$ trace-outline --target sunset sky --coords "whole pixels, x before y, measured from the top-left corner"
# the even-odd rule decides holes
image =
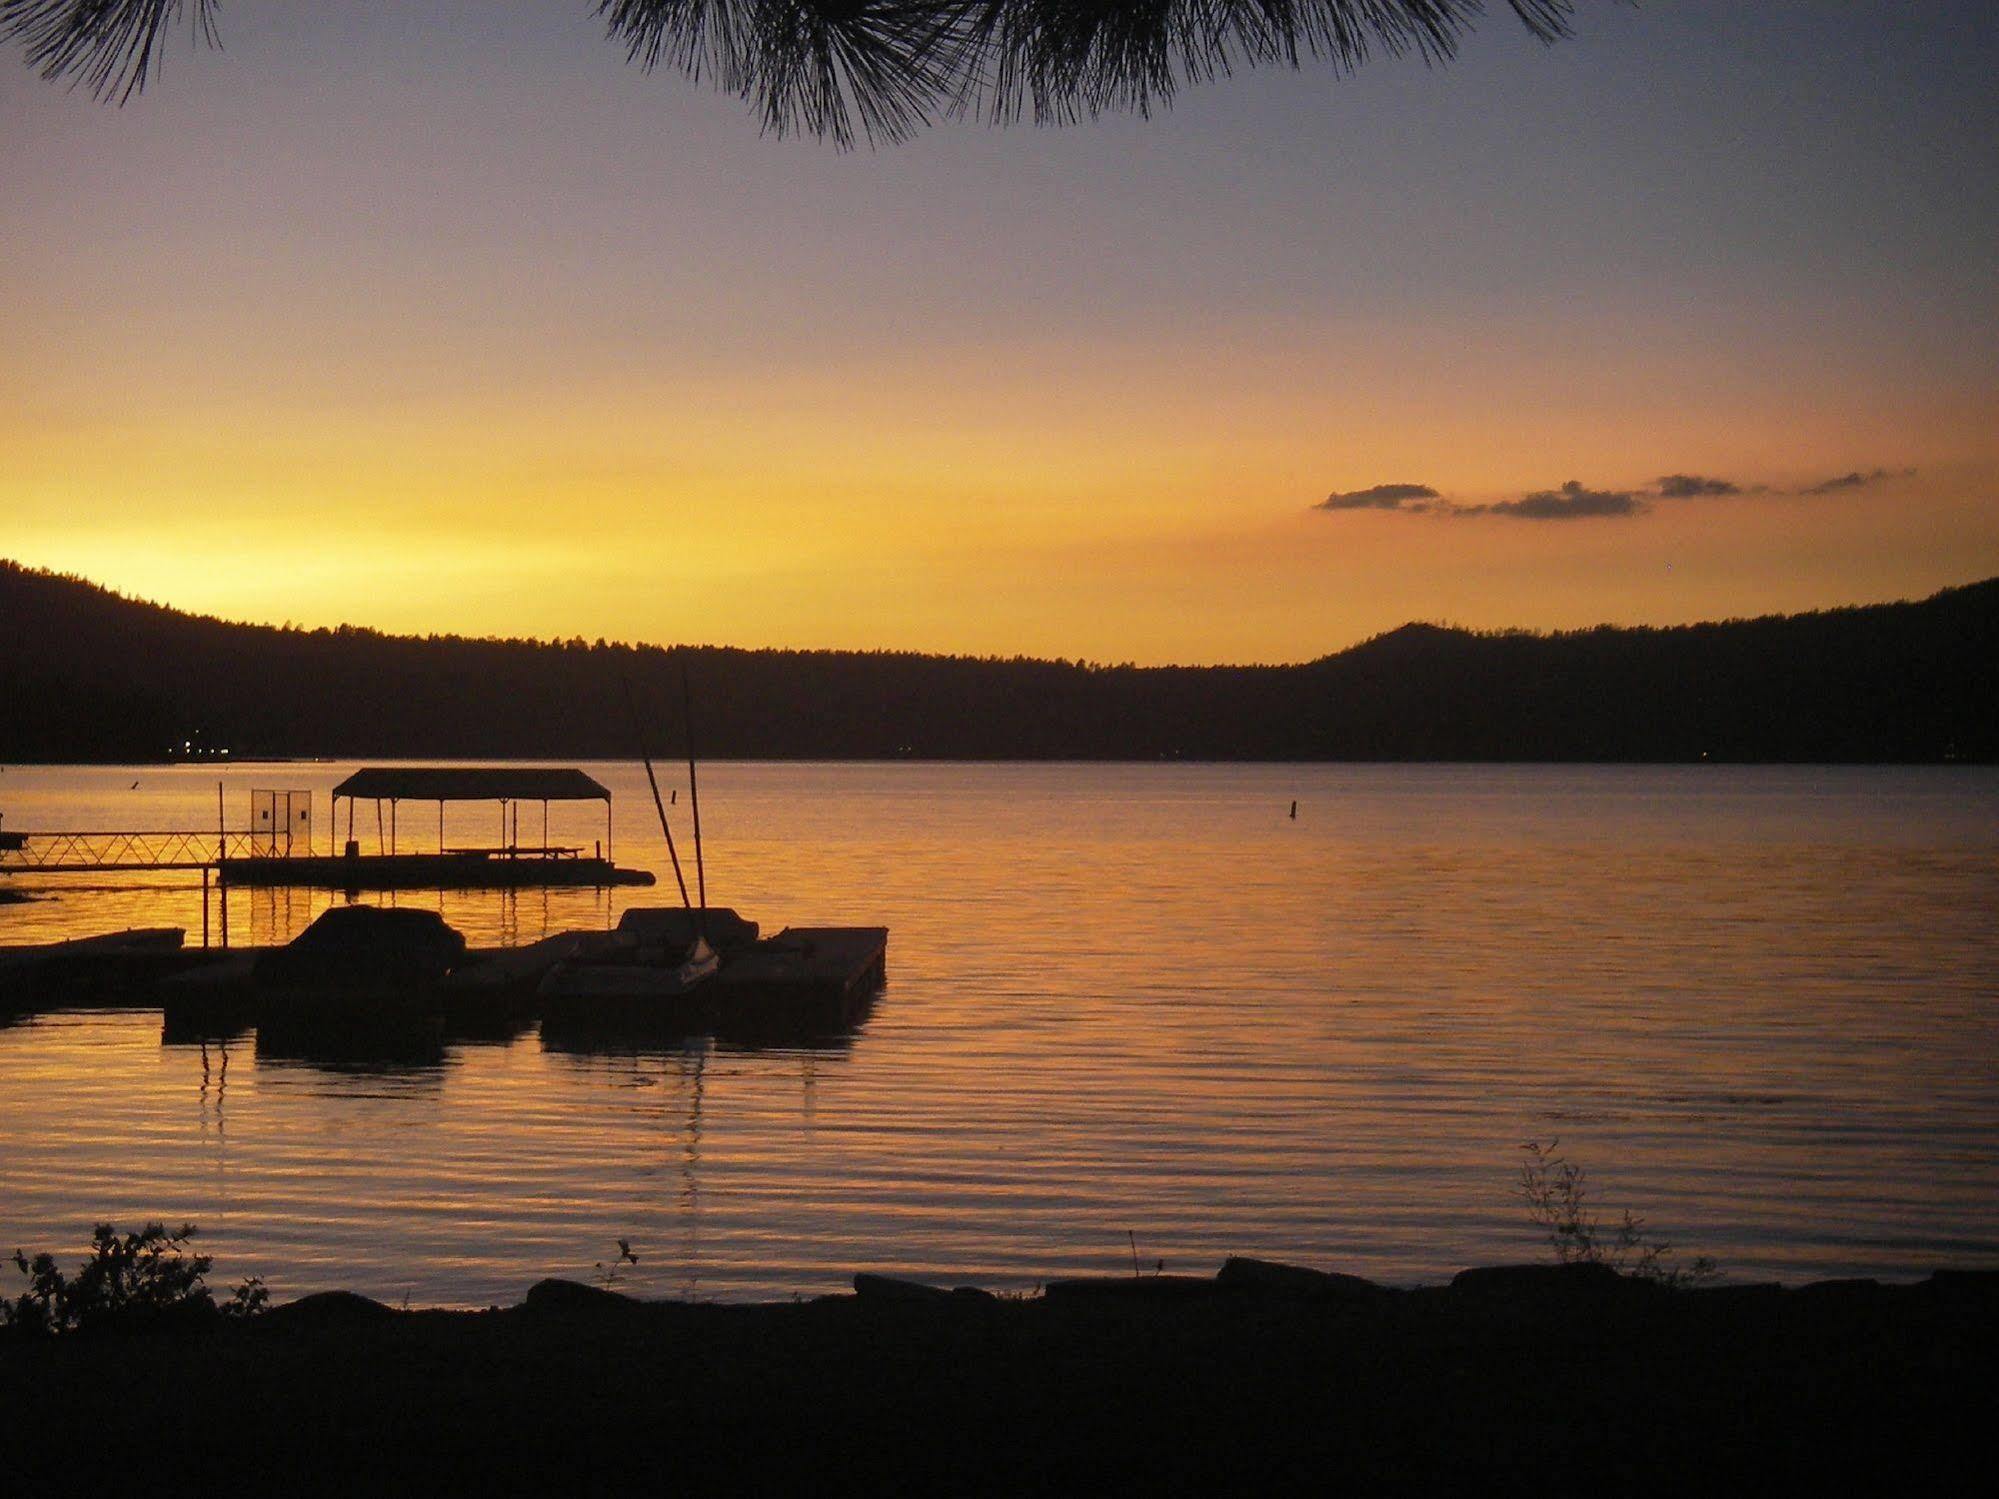
[[[219,54],[176,40],[159,81],[122,111],[34,77],[15,47],[0,58],[0,553],[181,607],[246,619],[410,630],[1036,654],[1141,661],[1304,660],[1416,617],[1483,626],[1664,622],[1909,596],[1999,573],[1999,16],[1989,1],[1584,4],[1575,40],[1543,49],[1498,9],[1455,64],[1257,72],[1186,92],[1166,115],[1044,130],[951,123],[874,152],[762,136],[750,108],[703,85],[630,68],[580,0],[341,0],[307,6],[229,0]]]

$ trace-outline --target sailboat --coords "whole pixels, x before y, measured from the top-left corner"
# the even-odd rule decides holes
[[[609,944],[558,963],[544,976],[537,990],[543,1001],[544,1024],[623,1022],[693,1022],[700,1018],[699,990],[720,969],[722,949],[756,941],[757,927],[726,908],[709,909],[706,905],[690,695],[683,659],[682,682],[688,722],[688,761],[699,906],[690,895],[629,684],[624,686],[638,745],[684,907],[637,907],[626,910]]]
[[[563,961],[548,971],[540,983],[538,994],[546,1001],[624,998],[669,1001],[684,997],[719,970],[720,956],[698,933],[689,944],[654,944],[632,937],[590,957]],[[557,1005],[544,1005],[545,1013],[556,1014]],[[618,937],[629,937],[622,921]]]

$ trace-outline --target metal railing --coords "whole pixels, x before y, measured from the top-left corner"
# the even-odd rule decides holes
[[[294,851],[283,844],[272,850],[268,831],[75,831],[41,832],[22,830],[23,846],[0,851],[0,873],[30,870],[45,873],[114,870],[190,870],[214,866],[221,858],[286,857]],[[300,855],[309,851],[299,846]]]

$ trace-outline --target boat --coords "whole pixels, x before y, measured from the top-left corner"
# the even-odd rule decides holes
[[[0,1015],[18,1014],[52,1003],[93,1008],[116,1002],[176,969],[185,961],[183,928],[135,929],[50,943],[0,949]]]
[[[26,966],[67,957],[141,955],[180,952],[184,946],[185,929],[177,927],[127,929],[111,933],[74,938],[50,943],[0,950],[0,966]]]
[[[697,767],[693,748],[691,697],[683,661],[682,686],[688,733],[689,799],[693,830],[698,903],[689,889],[629,681],[624,684],[635,737],[683,906],[631,909],[624,913],[608,949],[558,963],[538,984],[544,1033],[604,1026],[647,1033],[690,1033],[703,1027],[707,1018],[700,991],[721,969],[722,956],[716,947],[755,941],[757,928],[725,908],[708,909],[702,858]]]
[[[621,1029],[691,1031],[703,1027],[710,1018],[706,989],[727,956],[755,944],[759,927],[728,908],[699,909],[644,907],[626,910],[607,944],[560,961],[544,975],[538,987],[544,1030],[562,1031],[606,1026]]]
[[[612,931],[562,931],[523,946],[468,953],[467,958],[435,986],[447,1036],[456,1039],[509,1040],[527,1030],[540,1015],[539,984],[554,965],[611,947],[617,935]]]
[[[625,948],[595,959],[558,965],[543,978],[539,992],[544,1001],[573,998],[628,997],[666,1000],[687,994],[719,970],[720,957],[702,937],[685,946]]]
[[[407,990],[438,982],[465,960],[466,940],[435,911],[354,905],[328,909],[287,945],[261,953],[255,962],[255,977],[260,987],[293,990]]]
[[[317,1047],[324,1044],[435,1043],[441,1033],[441,1007],[436,998],[436,986],[466,959],[465,938],[433,911],[353,905],[327,910],[288,945],[258,954],[251,969],[260,1051],[269,1045]]]

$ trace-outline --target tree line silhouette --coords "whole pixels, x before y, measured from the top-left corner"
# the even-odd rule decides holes
[[[1157,667],[879,652],[686,648],[702,754],[725,758],[1145,759],[1908,762],[1999,759],[1999,578],[1916,601],[1678,627],[1482,633],[1415,623],[1309,663],[1283,666]],[[183,745],[241,756],[627,758],[634,748],[623,684],[629,680],[656,744],[679,741],[680,665],[667,648],[612,643],[398,636],[350,626],[312,630],[236,624],[129,599],[79,579],[0,563],[0,759],[16,762],[157,761]]]

